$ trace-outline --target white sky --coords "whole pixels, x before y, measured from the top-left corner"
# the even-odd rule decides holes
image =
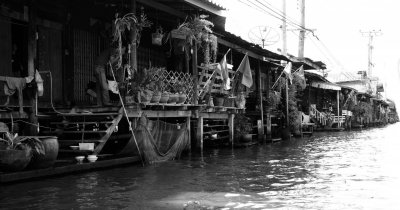
[[[341,72],[340,64],[334,60],[339,61],[346,71],[355,72],[362,70],[367,70],[368,58],[367,44],[369,39],[361,35],[360,31],[381,30],[383,34],[374,38],[373,62],[375,66],[373,70],[373,75],[378,77],[387,84],[386,94],[388,98],[394,99],[399,107],[400,101],[400,75],[398,69],[398,61],[400,61],[400,0],[306,0],[306,28],[316,29],[315,33],[322,42],[318,42],[310,33],[306,38],[305,56],[315,60],[322,60],[333,73]],[[249,41],[248,32],[258,26],[266,26],[274,28],[277,32],[281,33],[280,29],[281,21],[269,15],[248,6],[236,0],[213,0],[229,9],[225,13],[227,17],[226,30],[231,32]],[[286,0],[288,18],[300,24],[299,0]],[[298,31],[288,31],[288,53],[297,56],[298,48]],[[282,0],[258,0],[260,2],[266,2],[272,5],[276,10],[282,10]],[[280,41],[274,45],[265,48],[276,53],[278,48],[282,48],[282,42]],[[239,0],[251,4],[255,0]],[[295,29],[292,25],[287,29]],[[323,48],[324,44],[329,52]]]

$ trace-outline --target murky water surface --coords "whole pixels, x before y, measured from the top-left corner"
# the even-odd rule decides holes
[[[315,133],[311,138],[295,140],[241,149],[209,149],[202,158],[197,156],[187,157],[181,160],[144,167],[132,166],[88,173],[4,186],[0,186],[0,209],[183,209],[183,205],[190,201],[199,201],[201,205],[216,209],[395,209],[400,208],[400,199],[398,190],[400,189],[400,123],[385,127],[359,131],[332,133]]]

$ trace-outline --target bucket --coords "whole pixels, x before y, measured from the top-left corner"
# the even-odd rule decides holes
[[[79,150],[85,150],[94,151],[94,143],[79,143]]]

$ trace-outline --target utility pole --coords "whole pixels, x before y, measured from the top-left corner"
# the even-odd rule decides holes
[[[282,50],[282,55],[286,56],[287,54],[287,30],[286,13],[286,0],[282,0],[282,10],[283,14],[282,23],[282,39],[283,43]]]
[[[300,5],[301,21],[300,19],[301,28],[299,34],[299,41],[298,54],[298,58],[304,58],[304,54],[305,36],[305,31],[306,33],[305,26],[305,0],[300,0]]]
[[[372,30],[370,31],[360,31],[360,33],[365,37],[366,35],[369,39],[368,46],[368,73],[367,75],[370,79],[372,76],[372,71],[373,65],[372,60],[373,42],[372,44],[374,36],[378,36],[382,35],[382,34],[381,30],[375,31],[377,30]]]

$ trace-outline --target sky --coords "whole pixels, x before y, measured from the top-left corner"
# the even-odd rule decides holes
[[[311,33],[307,33],[305,44],[305,56],[316,61],[322,61],[327,64],[330,75],[338,74],[342,71],[353,72],[368,70],[368,38],[360,32],[381,30],[381,34],[373,38],[373,46],[372,61],[374,65],[371,75],[379,77],[380,81],[386,84],[386,91],[383,95],[396,101],[398,107],[400,103],[400,76],[398,68],[400,64],[400,1],[396,0],[305,0],[305,22],[306,28],[313,29],[318,41]],[[282,11],[282,0],[213,0],[228,9],[224,14],[227,18],[225,29],[251,42],[255,40],[249,38],[249,32],[258,30],[258,26],[265,26],[282,35],[280,28],[282,21],[255,7],[252,2],[258,5],[257,1],[272,8],[276,11]],[[298,30],[293,26],[288,25],[287,39],[288,53],[297,56],[298,52]],[[300,23],[299,0],[286,0],[287,10],[287,17],[294,22]],[[282,38],[277,43],[264,47],[268,50],[275,52],[282,48]]]

